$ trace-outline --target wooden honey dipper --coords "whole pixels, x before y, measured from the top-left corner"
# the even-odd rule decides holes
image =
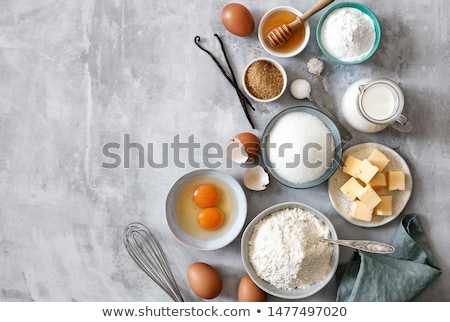
[[[334,1],[335,0],[320,0],[303,14],[301,16],[297,16],[295,20],[288,24],[284,24],[273,29],[269,33],[266,38],[270,45],[275,48],[279,47],[291,38],[293,31],[302,24],[310,17]]]

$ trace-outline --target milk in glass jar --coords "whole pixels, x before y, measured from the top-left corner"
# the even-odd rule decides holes
[[[354,83],[348,88],[344,94],[342,102],[343,115],[347,122],[355,129],[362,132],[371,133],[379,132],[389,126],[391,126],[400,131],[408,132],[412,129],[411,124],[407,117],[402,114],[404,103],[404,98],[402,90],[397,84],[390,80],[377,78],[364,78]]]

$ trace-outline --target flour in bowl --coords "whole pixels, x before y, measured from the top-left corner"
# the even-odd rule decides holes
[[[330,238],[331,233],[328,227],[315,215],[300,208],[287,208],[273,213],[261,220],[255,227],[249,242],[249,259],[257,275],[277,288],[286,289],[306,288],[322,279],[330,270],[333,251],[333,246],[319,241],[319,237]]]
[[[376,35],[374,23],[368,15],[357,9],[353,8],[338,8],[326,17],[323,23],[321,33],[321,41],[326,50],[333,56],[342,61],[349,62],[358,60],[363,58],[370,52],[374,45]]]

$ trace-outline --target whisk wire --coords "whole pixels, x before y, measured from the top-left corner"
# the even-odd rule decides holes
[[[168,259],[158,241],[145,225],[138,223],[131,223],[124,229],[124,244],[130,256],[141,269],[163,290],[175,301],[180,302],[184,302],[184,300],[179,289],[169,264]]]

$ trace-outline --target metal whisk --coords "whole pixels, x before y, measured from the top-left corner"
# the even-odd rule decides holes
[[[123,237],[125,247],[132,258],[141,269],[162,289],[176,302],[185,302],[178,287],[166,256],[158,241],[148,228],[144,225],[140,223],[131,223],[125,227]]]

